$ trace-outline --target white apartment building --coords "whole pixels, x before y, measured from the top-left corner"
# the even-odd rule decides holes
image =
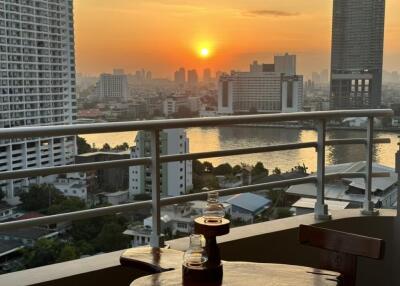
[[[303,92],[303,77],[294,75],[289,76],[284,73],[275,70],[276,64],[260,64],[255,60],[250,66],[250,72],[237,72],[233,71],[230,75],[225,74],[220,77],[218,83],[218,114],[266,113],[295,112],[302,110]]]
[[[72,124],[76,118],[75,69],[74,40],[73,0],[46,1],[42,0],[22,0],[16,1],[0,0],[0,128],[6,128],[24,126],[39,126]],[[17,140],[0,140],[0,171],[20,170],[29,168],[48,167],[68,164],[73,162],[76,148],[75,137],[30,138]],[[34,178],[14,180],[0,182],[0,186],[7,194],[7,199],[11,200],[30,183],[39,183],[40,179]]]
[[[276,113],[281,111],[281,76],[279,73],[271,72],[264,72],[233,72],[228,76],[221,76],[219,81],[218,94],[218,109],[220,113],[230,114],[235,113]]]
[[[86,173],[70,173],[65,175],[61,175],[56,178],[52,183],[56,189],[60,191],[64,196],[71,197],[75,197],[80,199],[86,202],[87,200],[87,194]]]
[[[121,70],[114,70],[114,74],[101,74],[98,82],[96,86],[96,93],[97,97],[103,99],[107,100],[120,99],[124,99],[128,97],[129,91],[127,75],[121,73]]]
[[[177,162],[171,162],[162,164],[160,173],[161,183],[161,196],[178,196],[183,194],[192,189],[192,161],[179,161]],[[189,153],[189,140],[184,129],[170,129],[160,132],[160,151],[161,155]],[[150,166],[134,166],[129,168],[129,191],[131,199],[135,194],[151,193],[152,186],[151,171]],[[135,141],[136,145],[132,150],[131,157],[134,158],[147,157],[151,156],[151,134],[148,132],[141,131],[137,133]]]
[[[303,107],[303,76],[299,75],[292,76],[282,76],[282,112],[285,113],[302,111]]]

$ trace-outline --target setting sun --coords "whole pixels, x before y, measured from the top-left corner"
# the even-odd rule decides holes
[[[210,54],[210,52],[208,48],[201,48],[200,51],[200,56],[204,58],[208,57]]]

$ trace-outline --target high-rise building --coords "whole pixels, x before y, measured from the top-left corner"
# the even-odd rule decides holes
[[[147,71],[146,74],[146,79],[147,81],[151,81],[152,79],[152,72],[151,71]]]
[[[171,162],[162,164],[160,172],[161,186],[161,192],[162,196],[178,196],[183,194],[192,189],[192,161],[179,161],[177,162]],[[189,140],[184,129],[169,129],[160,132],[160,151],[161,155],[168,155],[189,153]],[[129,171],[129,192],[131,197],[138,194],[151,193],[152,187],[151,171],[149,166],[132,166]],[[131,155],[132,158],[151,157],[151,133],[143,131],[137,133],[135,141],[136,145],[133,149]]]
[[[293,112],[298,112],[303,110],[303,75],[295,75],[291,76],[282,76],[282,112],[286,113]]]
[[[188,82],[189,86],[193,87],[197,85],[198,83],[198,75],[196,70],[194,69],[192,70],[188,70]]]
[[[76,118],[75,64],[74,43],[73,0],[46,1],[40,0],[16,1],[0,0],[0,127],[4,128],[24,126],[36,126],[68,124],[72,124]],[[43,138],[32,138],[17,140],[0,140],[0,171],[5,171],[56,166],[73,163],[76,148],[75,137],[71,136],[58,136]],[[0,182],[1,189],[6,192],[7,198],[11,199],[31,183],[38,183],[43,179],[37,178],[27,178]]]
[[[296,75],[296,55],[290,55],[287,53],[283,54],[285,55],[276,55],[274,58],[275,72],[282,73],[288,76],[291,76]]]
[[[275,72],[275,64],[260,64],[255,60],[250,66],[250,72],[233,72],[229,75],[225,74],[220,77],[218,83],[218,114],[225,114],[256,113],[267,113],[294,112],[302,110],[303,92],[303,76],[295,75],[287,75],[281,72]]]
[[[175,83],[182,85],[184,85],[186,82],[186,71],[183,67],[181,68],[177,71],[176,71],[174,75],[174,79]]]
[[[117,68],[119,69],[114,69],[113,72],[114,75],[124,75],[125,74],[124,69],[123,69]]]
[[[127,75],[118,73],[111,74],[101,74],[98,82],[96,86],[96,93],[98,97],[105,100],[122,99],[127,98],[129,93],[128,82]]]
[[[211,70],[209,68],[205,68],[207,69],[204,69],[203,74],[203,81],[206,82],[210,82],[212,78],[211,74]]]
[[[333,19],[331,73],[331,80],[330,109],[338,109],[380,108],[381,103],[383,48],[384,36],[385,0],[333,0]]]

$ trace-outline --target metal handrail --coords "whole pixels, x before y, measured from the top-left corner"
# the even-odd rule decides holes
[[[141,130],[157,130],[177,128],[206,127],[225,126],[250,123],[277,122],[311,120],[328,120],[337,118],[354,117],[389,117],[393,116],[393,110],[389,109],[372,109],[370,110],[352,110],[307,112],[285,113],[254,115],[227,116],[200,118],[177,119],[161,120],[135,121],[129,122],[105,123],[88,124],[32,127],[17,127],[4,129],[0,130],[0,139],[9,139],[30,137],[51,136],[60,136],[86,134],[92,134],[114,132],[134,131]]]
[[[71,212],[30,219],[0,223],[0,232],[12,229],[16,229],[43,225],[54,224],[62,222],[80,220],[106,215],[130,212],[144,208],[148,208],[152,206],[152,200],[129,203],[125,204]],[[306,177],[282,180],[258,184],[244,186],[224,189],[215,191],[221,196],[226,196],[249,192],[261,191],[279,187],[285,187],[295,185],[310,183],[315,183],[317,179],[317,175],[311,175]],[[160,199],[160,206],[166,206],[174,204],[186,203],[197,200],[205,200],[209,192],[202,192],[200,193],[190,194]],[[343,178],[365,178],[365,173],[354,172],[352,173],[332,173],[325,176],[326,180],[335,180]],[[372,173],[373,177],[387,177],[388,173],[381,172],[383,173]]]
[[[116,168],[125,167],[145,165],[151,165],[151,157],[145,157],[141,158],[136,158],[105,161],[101,162],[85,163],[60,166],[36,168],[10,171],[5,171],[0,173],[0,180],[18,179],[30,177],[34,177],[77,172],[90,171],[100,169]],[[267,153],[271,152],[293,150],[311,148],[317,148],[317,142],[303,142],[299,143],[282,144],[260,147],[256,147],[231,149],[216,151],[203,152],[180,154],[166,155],[160,156],[160,162],[163,163],[178,161],[187,161],[199,159],[233,156],[260,153]],[[366,144],[366,139],[358,138],[353,139],[335,139],[326,141],[326,146],[343,145],[348,144],[346,145]],[[383,144],[390,143],[390,138],[376,138],[373,140],[375,144]]]
[[[185,154],[177,154],[161,156],[159,152],[153,152],[151,157],[120,160],[43,168],[0,172],[0,180],[21,178],[98,169],[144,165],[151,166],[152,183],[152,200],[116,206],[106,207],[19,221],[0,223],[0,230],[47,224],[93,217],[121,212],[127,212],[144,207],[152,207],[153,213],[153,224],[151,245],[155,247],[162,245],[160,229],[160,206],[207,198],[207,194],[203,193],[160,199],[159,170],[160,163],[207,158],[270,152],[306,148],[315,148],[317,152],[317,171],[316,175],[295,179],[278,181],[255,185],[226,189],[217,191],[222,195],[227,195],[306,183],[317,183],[317,200],[315,208],[316,219],[329,219],[327,206],[324,202],[324,189],[325,181],[340,178],[364,178],[366,182],[366,190],[363,214],[370,214],[374,212],[373,205],[371,201],[371,177],[376,176],[382,176],[387,174],[372,174],[372,147],[374,143],[389,143],[390,139],[383,138],[373,139],[373,117],[389,117],[393,115],[393,111],[389,109],[381,109],[379,110],[355,110],[269,114],[265,115],[230,116],[207,118],[160,120],[154,120],[135,122],[107,123],[60,126],[30,127],[21,127],[4,129],[0,130],[0,140],[8,139],[86,134],[143,130],[151,131],[151,139],[152,149],[157,151],[159,144],[159,133],[161,129],[237,125],[249,123],[255,123],[302,120],[312,120],[317,122],[318,142],[308,142],[270,146],[236,149]],[[344,144],[365,144],[367,151],[367,171],[363,173],[341,173],[325,175],[325,146]],[[346,117],[368,117],[367,138],[326,140],[326,120]]]

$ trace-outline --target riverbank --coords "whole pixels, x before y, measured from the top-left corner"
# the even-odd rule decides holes
[[[307,130],[316,130],[315,126],[300,124],[241,124],[237,126],[246,127],[268,128],[288,129]],[[326,130],[336,130],[357,131],[366,131],[366,127],[358,127],[336,126],[327,126]],[[374,127],[374,131],[394,133],[399,134],[400,134],[400,128],[398,127]]]

